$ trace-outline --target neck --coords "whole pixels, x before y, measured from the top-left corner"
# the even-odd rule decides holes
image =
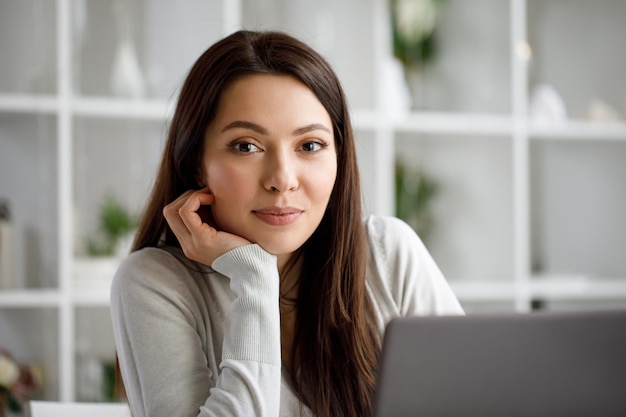
[[[282,277],[283,274],[286,266],[289,262],[292,256],[292,253],[287,254],[277,255],[277,263],[279,274]]]
[[[280,293],[281,303],[284,301],[291,301],[295,302],[297,298],[300,275],[302,268],[302,259],[301,252],[295,252],[285,259],[279,259],[278,268],[279,266],[280,286]]]
[[[292,359],[295,330],[297,314],[297,304],[300,274],[302,270],[302,257],[298,251],[279,268],[280,282],[280,296],[281,332],[281,353],[283,365],[290,373],[292,365]]]

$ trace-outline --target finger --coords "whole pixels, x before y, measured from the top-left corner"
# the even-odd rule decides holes
[[[172,219],[177,216],[178,216],[178,212],[180,208],[188,198],[192,192],[188,191],[181,195],[173,201],[166,205],[163,209],[163,215],[168,219]]]
[[[182,194],[177,198],[173,201],[165,206],[163,210],[164,215],[172,214],[179,211],[182,206],[188,201],[191,196],[202,191],[189,190]],[[201,202],[204,204],[204,201]]]
[[[190,237],[191,233],[180,217],[179,210],[181,206],[185,203],[193,191],[187,191],[172,202],[164,207],[163,214],[168,224],[179,240]]]
[[[170,228],[180,242],[189,239],[191,236],[191,232],[185,224],[179,214],[177,210],[172,209],[172,207],[166,207],[163,211],[166,220]]]
[[[215,198],[210,194],[199,191],[191,194],[178,210],[180,217],[187,227],[192,233],[196,230],[206,227],[198,211],[203,206],[212,204]]]

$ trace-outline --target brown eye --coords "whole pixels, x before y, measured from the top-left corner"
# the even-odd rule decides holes
[[[237,152],[244,153],[251,153],[258,152],[259,148],[255,145],[249,142],[237,142],[230,145],[231,149],[232,149]]]
[[[302,149],[307,152],[315,152],[320,150],[326,146],[325,144],[319,142],[313,141],[311,142],[307,142],[302,145]]]

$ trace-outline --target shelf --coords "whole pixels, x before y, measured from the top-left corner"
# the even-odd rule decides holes
[[[56,290],[4,290],[0,291],[0,310],[7,308],[36,308],[59,307],[61,303],[61,292]],[[110,292],[110,286],[103,285],[87,289],[88,288],[73,289],[71,300],[75,306],[84,306],[105,307],[109,306]]]
[[[87,116],[105,118],[114,118],[154,120],[168,120],[172,116],[175,103],[162,100],[135,100],[118,98],[90,97],[88,98],[75,98],[71,100],[71,110],[75,116]],[[59,110],[59,101],[58,96],[10,94],[0,94],[0,112],[9,113],[53,114]]]
[[[167,120],[171,118],[175,104],[175,102],[170,102],[163,100],[137,100],[116,98],[96,97],[78,98],[72,102],[72,110],[76,116],[86,116],[104,118],[115,118],[153,120]]]
[[[583,277],[565,277],[534,277],[530,282],[529,290],[531,298],[539,298],[555,300],[576,299],[592,300],[597,299],[626,299],[626,279],[595,279]],[[502,282],[469,282],[451,281],[450,286],[460,301],[484,301],[488,302],[511,301],[515,300],[516,286],[512,281]],[[5,290],[0,292],[0,308],[57,307],[60,303],[60,294],[58,290]],[[95,286],[74,286],[72,293],[72,300],[76,306],[109,306],[110,282],[98,282]]]
[[[11,113],[51,114],[57,112],[58,108],[58,97],[51,95],[38,95],[16,94],[0,94],[0,112]]]
[[[548,124],[533,122],[529,123],[529,134],[531,139],[536,140],[617,140],[626,141],[626,122],[596,122],[581,120],[570,120],[565,122]]]
[[[0,308],[29,308],[52,307],[58,307],[61,302],[61,295],[59,290],[55,289],[19,289],[15,290],[0,290]]]
[[[405,132],[465,135],[509,136],[513,133],[513,120],[510,116],[467,113],[416,112],[409,115],[404,119],[395,121],[394,125],[395,130]]]
[[[564,276],[560,277],[556,276],[534,276],[530,282],[530,289],[533,298],[540,298],[554,300],[595,300],[618,299],[626,299],[626,278],[592,278],[584,276]]]
[[[584,276],[533,276],[527,287],[530,299],[567,300],[591,300],[626,299],[626,278],[592,278]],[[487,302],[508,301],[513,301],[518,290],[518,289],[511,279],[505,282],[473,282],[450,281],[449,283],[453,291],[460,301],[483,301]]]
[[[110,304],[110,286],[101,285],[103,286],[94,287],[89,289],[74,289],[72,298],[74,307],[108,307]]]
[[[77,306],[109,306],[111,282],[121,260],[114,257],[105,257],[97,258],[74,258],[74,274],[72,284],[72,297],[73,303]]]
[[[404,116],[393,117],[374,110],[356,109],[351,112],[354,129],[375,129],[381,126],[398,132],[463,135],[470,136],[474,135],[495,136],[511,136],[514,128],[512,117],[506,115],[467,113],[435,112],[413,112]]]
[[[450,280],[449,284],[453,292],[461,302],[470,301],[474,302],[479,301],[497,302],[502,301],[514,301],[516,292],[516,288],[512,281],[502,282],[490,282],[486,281],[482,282],[470,282],[454,281]]]
[[[513,120],[510,116],[496,115],[483,115],[467,113],[414,112],[399,119],[390,118],[374,110],[356,109],[351,113],[354,129],[372,130],[383,125],[396,131],[403,132],[443,134],[454,134],[500,136],[511,135],[513,131]],[[169,120],[174,112],[175,101],[157,100],[138,100],[119,98],[95,97],[79,98],[72,99],[72,111],[75,115],[103,118],[114,118],[156,120]],[[584,120],[571,120],[560,123],[527,122],[530,139],[539,140],[626,140],[626,122],[596,122]],[[47,95],[8,94],[0,94],[0,112],[10,113],[52,114],[58,111],[59,101],[57,96]]]

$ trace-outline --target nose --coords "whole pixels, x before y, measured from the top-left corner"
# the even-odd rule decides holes
[[[297,162],[294,160],[295,156],[291,155],[288,149],[274,152],[267,152],[265,175],[263,181],[263,185],[266,190],[274,192],[283,192],[296,190],[298,187]]]

